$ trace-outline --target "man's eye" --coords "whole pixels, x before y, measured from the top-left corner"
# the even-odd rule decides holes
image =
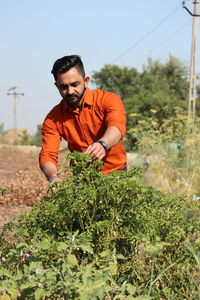
[[[61,85],[60,88],[62,90],[66,90],[68,87],[65,85]]]
[[[74,87],[78,86],[78,82],[76,82],[71,85]]]

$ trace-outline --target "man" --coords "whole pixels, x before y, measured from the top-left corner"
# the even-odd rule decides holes
[[[120,98],[116,95],[112,93],[100,90],[90,90],[88,87],[89,77],[85,76],[84,67],[80,57],[75,54],[70,56],[65,56],[59,59],[54,63],[52,71],[55,80],[55,84],[63,100],[49,112],[44,121],[42,127],[42,149],[40,153],[39,160],[40,166],[43,172],[50,183],[58,182],[60,179],[57,175],[58,155],[61,138],[64,138],[68,143],[69,151],[77,151],[84,152],[90,155],[93,160],[99,159],[103,161],[102,173],[107,174],[113,170],[126,170],[126,154],[121,141],[125,134],[126,126],[126,119],[124,107]]]

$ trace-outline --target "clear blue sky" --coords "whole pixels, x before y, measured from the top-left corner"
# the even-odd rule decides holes
[[[17,127],[28,129],[30,133],[35,133],[37,124],[41,124],[48,111],[61,100],[59,95],[54,85],[53,77],[50,73],[54,61],[65,55],[80,54],[84,62],[87,75],[91,76],[93,71],[99,71],[105,64],[114,63],[122,66],[135,67],[140,71],[145,63],[148,56],[165,62],[171,54],[189,65],[191,48],[192,18],[182,7],[182,0],[78,0],[74,1],[60,0],[9,0],[5,1],[0,0],[0,40],[1,44],[0,51],[0,70],[1,74],[0,89],[0,123],[4,123],[6,129],[13,127],[13,97],[7,95],[8,88],[14,86],[18,87],[17,91],[26,94],[17,99]],[[185,1],[189,9],[193,10],[192,0]]]

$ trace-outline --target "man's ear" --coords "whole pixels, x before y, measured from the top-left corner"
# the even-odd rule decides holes
[[[89,78],[88,76],[84,78],[85,87],[88,87],[88,82],[89,84],[90,76]]]

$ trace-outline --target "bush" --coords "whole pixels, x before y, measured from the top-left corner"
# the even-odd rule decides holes
[[[92,164],[89,157],[84,154],[74,153],[68,155],[67,159],[73,160],[73,164],[70,168],[73,175],[62,182],[51,185],[47,196],[28,213],[22,216],[18,223],[11,223],[6,226],[1,241],[1,267],[0,271],[2,283],[1,295],[8,295],[13,299],[33,299],[172,299],[198,299],[200,289],[199,282],[200,265],[199,261],[200,239],[199,217],[200,209],[198,202],[188,203],[184,197],[169,197],[154,189],[141,183],[141,169],[134,168],[126,172],[114,172],[106,177],[100,173],[101,163],[97,161]],[[52,187],[57,190],[52,194]]]
[[[137,140],[135,149],[139,154],[143,154],[147,158],[146,161],[149,167],[146,173],[146,183],[154,186],[158,186],[163,192],[183,194],[187,195],[188,199],[192,199],[192,198],[200,195],[199,183],[200,177],[200,169],[199,165],[200,155],[199,149],[200,145],[200,118],[196,118],[194,127],[189,121],[187,116],[183,114],[183,111],[177,107],[175,112],[175,116],[163,121],[162,125],[160,125],[157,119],[155,110],[151,110],[151,118],[141,120],[139,115],[135,115],[131,116],[135,119],[138,119],[138,124],[135,128],[130,129],[128,133],[133,139]]]

